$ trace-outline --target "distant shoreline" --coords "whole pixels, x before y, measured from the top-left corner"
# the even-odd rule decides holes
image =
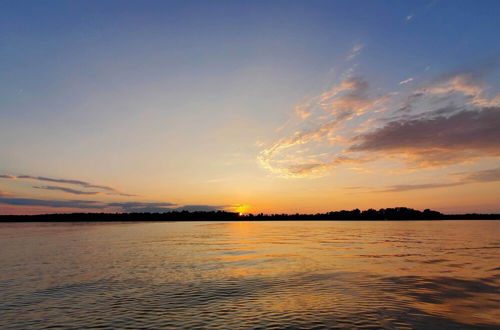
[[[231,220],[201,220],[203,219],[195,220],[138,220],[140,219],[132,220],[37,220],[33,219],[25,220],[6,220],[0,219],[0,224],[3,223],[158,223],[197,222],[302,222],[306,221],[315,222],[414,222],[431,221],[435,222],[442,221],[481,221],[485,220],[496,221],[500,221],[500,218],[485,218],[463,219],[441,219],[437,220],[421,219],[387,219],[383,220],[379,219],[374,220],[330,219],[316,220],[318,219],[302,219],[298,220],[282,219],[251,220],[243,218],[239,219]]]
[[[176,211],[161,213],[65,213],[30,215],[0,215],[0,222],[170,222],[193,221],[421,221],[444,220],[500,220],[500,214],[479,214],[475,213],[463,214],[445,214],[427,209],[423,211],[403,207],[376,210],[372,209],[361,211],[357,209],[349,211],[334,211],[325,213],[307,214],[246,214],[242,215],[234,212],[220,211]]]

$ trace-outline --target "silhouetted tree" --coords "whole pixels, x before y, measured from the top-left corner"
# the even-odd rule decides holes
[[[250,214],[242,216],[235,212],[219,211],[197,211],[193,212],[185,211],[174,211],[162,213],[83,213],[61,214],[27,215],[0,215],[0,222],[77,222],[100,221],[258,221],[271,220],[275,221],[286,220],[429,220],[462,219],[466,220],[483,219],[500,219],[500,214],[464,214],[446,215],[439,212],[428,209],[421,211],[405,207],[397,207],[393,208],[387,208],[378,210],[370,209],[363,211],[356,209],[349,211],[346,210],[312,214],[268,214],[260,213],[256,215]]]

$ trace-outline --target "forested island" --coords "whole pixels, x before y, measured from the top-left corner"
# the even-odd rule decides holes
[[[404,207],[395,207],[397,208],[370,209],[362,211],[358,209],[350,210],[334,211],[325,213],[307,214],[266,214],[262,213],[256,214],[242,214],[220,210],[218,211],[173,211],[161,213],[66,213],[31,215],[0,215],[0,222],[76,222],[105,221],[291,221],[298,220],[327,221],[332,220],[339,221],[346,220],[344,221],[389,220],[393,221],[418,220],[495,220],[500,219],[500,214],[479,214],[475,213],[461,214],[445,214],[428,209],[421,211]]]

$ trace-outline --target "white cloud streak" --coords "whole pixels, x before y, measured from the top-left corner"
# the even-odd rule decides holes
[[[364,46],[363,44],[355,44],[350,51],[346,59],[348,61],[352,60],[353,59],[363,50]]]
[[[411,77],[409,78],[399,82],[399,85],[402,85],[407,84],[413,81],[414,79]]]

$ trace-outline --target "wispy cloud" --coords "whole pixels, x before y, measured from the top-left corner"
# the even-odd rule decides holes
[[[176,204],[168,202],[115,202],[111,203],[107,203],[107,207],[115,207],[119,209],[124,212],[160,212],[171,211],[171,206],[175,206]]]
[[[469,172],[455,173],[454,175],[460,178],[463,182],[472,183],[489,182],[493,182],[500,181],[500,167],[491,169],[473,172]]]
[[[85,188],[93,188],[100,189],[111,192],[116,192],[116,189],[113,188],[108,186],[94,184],[78,180],[66,179],[58,179],[47,177],[38,176],[24,175],[20,175],[14,178],[17,179],[26,179],[42,181],[68,184],[77,185],[81,186]]]
[[[304,120],[311,116],[313,113],[313,108],[310,103],[306,102],[295,107],[295,111],[297,115],[300,119]]]
[[[323,175],[333,168],[347,163],[362,164],[383,157],[389,161],[395,161],[410,168],[443,166],[485,158],[500,157],[500,94],[492,94],[488,88],[477,80],[497,67],[489,64],[476,70],[457,72],[417,86],[412,89],[386,93],[371,89],[367,81],[360,77],[349,78],[330,89],[308,100],[295,109],[296,119],[293,127],[286,127],[279,131],[285,135],[264,146],[258,157],[259,163],[266,169],[281,176],[302,177]],[[401,81],[401,85],[407,84],[412,78]]]
[[[18,175],[18,176],[6,174],[0,174],[0,178],[4,179],[15,180],[31,180],[47,182],[74,185],[89,189],[98,189],[104,192],[104,193],[123,196],[136,196],[131,194],[123,193],[112,187],[104,185],[99,185],[79,180],[67,179],[53,178],[40,176],[24,175]],[[51,188],[39,188],[42,189],[47,189],[58,190],[63,191],[69,193],[77,194],[77,190],[66,188],[62,189],[61,186],[59,189]],[[80,194],[85,194],[84,192],[80,192]],[[89,194],[94,194],[94,192],[90,192]],[[99,192],[95,192],[96,195]]]
[[[452,182],[433,183],[415,184],[404,184],[389,186],[379,192],[400,192],[416,190],[432,189],[450,187],[459,186],[476,183],[482,183],[495,182],[500,181],[500,167],[498,168],[490,169],[478,171],[457,173],[450,175],[454,178],[459,180]]]
[[[402,85],[407,84],[413,81],[414,80],[411,76],[410,78],[408,78],[399,82],[399,85]]]
[[[486,93],[487,87],[477,82],[477,78],[484,74],[486,70],[482,67],[476,71],[458,73],[440,78],[412,92],[406,99],[403,106],[393,113],[405,113],[402,117],[390,119],[381,127],[377,127],[370,132],[353,137],[353,143],[346,150],[350,152],[374,152],[400,156],[402,160],[415,163],[421,166],[437,166],[458,163],[467,160],[500,156],[500,95],[490,95]]]
[[[399,192],[415,190],[430,189],[441,188],[446,187],[450,187],[454,186],[463,185],[463,183],[459,182],[454,182],[450,183],[437,183],[415,184],[406,184],[396,185],[390,186],[380,192]]]
[[[363,50],[364,46],[363,44],[355,44],[350,51],[346,59],[348,61],[352,60],[353,59]]]
[[[51,190],[60,191],[73,194],[80,195],[95,195],[100,193],[97,191],[86,191],[78,190],[70,188],[57,186],[33,186],[33,188],[40,189]]]
[[[150,212],[191,211],[213,211],[225,209],[231,206],[219,205],[206,205],[202,204],[186,205],[180,205],[169,202],[153,202],[137,201],[115,202],[108,202],[93,200],[76,200],[28,198],[12,196],[4,192],[0,191],[0,205],[28,206],[32,206],[52,208],[66,208],[78,210],[96,210],[110,212],[124,212],[128,213],[139,212]],[[125,194],[109,186],[99,185],[83,181],[26,175],[18,175],[0,174],[0,179],[15,180],[29,180],[67,184],[94,190],[87,190],[77,189],[70,187],[56,185],[36,186],[32,188],[39,189],[57,191],[77,195],[97,195],[102,193],[107,194],[125,196],[133,196],[135,195]]]
[[[465,102],[468,104],[480,106],[500,106],[500,95],[496,95],[492,97],[485,96],[487,88],[476,81],[477,77],[483,73],[479,69],[479,72],[467,72],[458,74],[438,80],[427,87],[422,89],[422,92],[429,94],[434,94],[449,95],[455,93],[462,93],[466,98]]]
[[[77,200],[48,200],[27,198],[5,197],[0,197],[0,204],[12,205],[19,206],[41,206],[55,208],[66,208],[89,209],[102,209],[107,206],[97,201]]]
[[[147,212],[156,213],[176,211],[211,211],[222,210],[229,206],[207,205],[183,205],[179,206],[174,203],[166,202],[144,202],[140,201],[124,202],[104,202],[92,200],[69,200],[47,199],[24,198],[14,197],[8,197],[0,193],[0,204],[19,206],[32,206],[54,208],[63,208],[87,210],[93,210],[110,212],[141,213]]]
[[[366,162],[365,157],[355,157],[347,155],[332,155],[328,152],[321,151],[322,148],[329,148],[335,145],[340,145],[344,137],[338,133],[343,124],[361,116],[368,112],[383,111],[385,102],[389,100],[389,95],[372,95],[368,83],[358,76],[346,80],[306,102],[300,106],[300,111],[295,110],[300,120],[298,124],[304,127],[295,130],[289,135],[281,138],[261,151],[258,160],[263,167],[275,173],[285,176],[292,176],[299,177],[320,174],[332,167],[347,163]],[[315,152],[309,152],[312,148]]]

